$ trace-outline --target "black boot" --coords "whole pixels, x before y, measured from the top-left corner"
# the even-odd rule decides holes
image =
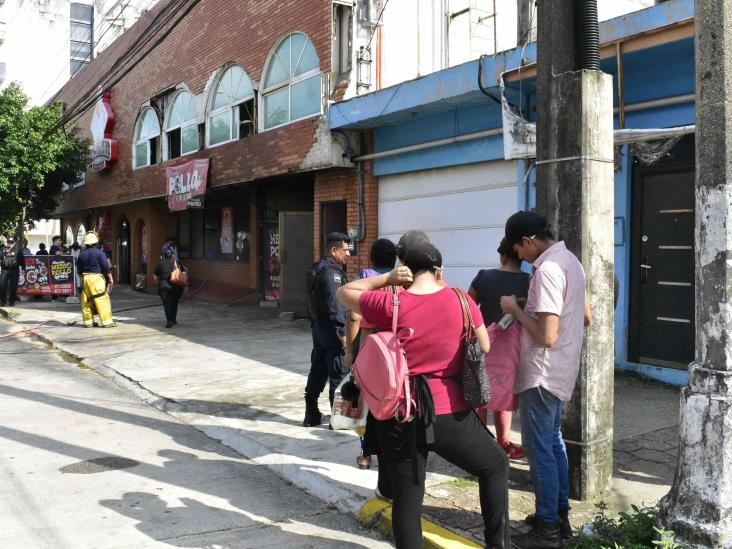
[[[306,396],[305,399],[306,408],[305,417],[303,421],[303,426],[308,427],[312,427],[321,425],[322,421],[322,414],[319,410],[317,401],[317,397],[315,398]]]
[[[547,522],[535,516],[532,521],[533,522],[532,529],[526,534],[515,536],[512,540],[512,544],[521,549],[560,549],[562,545],[560,531],[560,522]]]
[[[570,539],[573,535],[573,531],[568,516],[570,508],[565,509],[559,509],[558,512],[560,519],[560,534],[563,541]],[[536,519],[535,514],[529,514],[524,520],[529,526],[534,527]]]
[[[573,531],[569,519],[569,508],[565,509],[559,509],[558,513],[560,518],[560,534],[563,541],[569,540],[573,535]]]

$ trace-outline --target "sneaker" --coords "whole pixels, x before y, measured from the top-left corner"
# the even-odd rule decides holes
[[[102,326],[105,328],[113,328],[118,326],[118,324],[116,322],[112,322],[112,323],[105,325]]]
[[[560,518],[560,535],[562,540],[566,541],[573,537],[573,531],[569,519],[569,509],[561,509],[558,511]],[[537,519],[536,515],[532,513],[526,516],[524,520],[525,523],[533,528],[535,526]]]
[[[509,442],[508,445],[503,447],[507,455],[510,460],[519,460],[525,458],[525,453],[522,447]]]

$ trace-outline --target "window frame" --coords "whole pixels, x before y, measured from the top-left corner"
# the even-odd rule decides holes
[[[69,5],[69,27],[70,31],[69,46],[69,57],[70,77],[72,78],[84,70],[84,69],[94,57],[94,34],[95,12],[94,5],[87,4],[79,2],[71,2]],[[75,40],[71,31],[74,25],[82,25],[88,27],[89,31],[87,40]],[[88,20],[75,18],[71,16],[71,12],[74,6],[82,6],[90,10],[90,15]],[[89,56],[84,56],[75,53],[74,46],[75,45],[89,45]],[[74,62],[79,64],[76,70],[72,70]]]
[[[198,113],[195,102],[195,97],[191,92],[186,89],[181,89],[174,94],[167,109],[165,118],[161,132],[165,138],[165,161],[170,160],[188,155],[193,154],[201,150],[201,145],[198,127]],[[189,95],[195,113],[193,118],[182,122],[174,126],[168,126],[168,122],[172,114],[173,109],[177,100],[185,94]],[[195,149],[187,152],[183,152],[183,130],[191,127],[195,127],[197,141],[197,145]],[[176,157],[171,157],[169,138],[169,134],[180,129],[180,154]]]
[[[241,120],[236,120],[240,106],[250,101],[254,100],[253,111],[253,118],[252,122],[256,123],[256,99],[257,93],[252,80],[244,68],[236,64],[230,64],[221,68],[213,86],[212,86],[207,109],[205,129],[205,142],[207,148],[215,148],[236,141],[240,139],[240,128]],[[241,69],[244,75],[249,81],[252,92],[251,94],[236,100],[214,110],[212,107],[220,85],[225,75],[235,67]],[[229,112],[229,139],[216,143],[211,143],[211,130],[212,126],[211,122],[212,118]]]
[[[261,89],[259,93],[261,106],[259,110],[259,131],[263,132],[273,130],[295,122],[322,115],[323,111],[323,72],[320,65],[320,60],[313,42],[307,34],[296,30],[284,36],[278,41],[268,57],[263,73],[262,86],[266,84],[267,74],[276,57],[276,52],[284,41],[290,39],[290,61],[292,57],[292,44],[291,37],[297,34],[304,36],[306,40],[306,44],[300,54],[295,65],[296,70],[309,41],[312,46],[319,61],[317,67],[294,77],[288,73],[288,78],[269,87]],[[292,110],[292,95],[291,90],[293,86],[319,75],[320,84],[319,107],[317,111],[295,119],[291,118]],[[266,98],[285,88],[288,88],[288,121],[270,127],[266,127]]]
[[[155,165],[151,163],[151,143],[155,138],[159,138],[163,135],[162,127],[160,123],[160,119],[156,110],[150,106],[146,106],[141,109],[134,127],[133,133],[132,150],[132,167],[134,171]],[[146,117],[148,112],[151,112],[157,123],[158,131],[157,135],[140,139],[136,136],[141,132],[141,127]],[[137,147],[144,143],[147,145],[147,163],[139,166],[137,166]]]

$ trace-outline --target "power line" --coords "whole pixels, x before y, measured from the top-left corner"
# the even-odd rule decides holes
[[[142,36],[135,45],[129,48],[122,57],[124,61],[118,64],[109,71],[85,94],[86,102],[82,104],[84,98],[76,103],[73,110],[58,121],[50,131],[54,131],[79,117],[95,103],[98,98],[102,96],[105,90],[113,87],[142,61],[151,52],[160,45],[201,0],[190,0],[189,6],[185,7],[179,17],[169,25],[167,29],[152,43],[145,53],[141,55],[119,74],[107,82],[106,80],[112,73],[127,61],[141,48],[137,47],[144,42]],[[174,0],[159,13],[153,23],[159,22],[162,12],[169,8],[177,8],[176,2]],[[156,26],[155,32],[167,24],[174,16],[168,16],[163,22]],[[103,89],[94,93],[95,89],[103,83]],[[130,56],[127,52],[133,52]],[[185,0],[178,3],[185,3]]]
[[[114,26],[115,22],[120,19],[132,0],[127,0],[120,10],[120,14],[111,21],[95,41],[98,44]],[[56,55],[50,64],[52,66],[63,53],[69,51],[68,47],[72,41],[70,32],[69,37],[58,51]],[[65,66],[50,82],[50,84],[41,96],[43,98],[54,87],[57,82],[67,70]],[[118,7],[120,1],[116,1],[106,13],[101,16],[101,20],[105,21],[116,7]],[[84,63],[90,61],[93,55],[95,43],[92,43],[90,51],[81,62]],[[93,38],[93,24],[84,36],[84,40]],[[157,0],[151,0],[147,6],[147,8]],[[77,41],[84,41],[82,40],[74,40]]]

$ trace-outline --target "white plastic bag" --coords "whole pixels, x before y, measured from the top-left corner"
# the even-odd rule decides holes
[[[363,436],[365,430],[368,408],[363,396],[359,396],[358,407],[354,407],[352,402],[347,400],[343,399],[341,392],[343,385],[348,382],[354,382],[353,376],[349,373],[342,381],[337,388],[335,392],[334,401],[331,416],[331,427],[335,430],[353,430],[357,432],[359,436]]]

